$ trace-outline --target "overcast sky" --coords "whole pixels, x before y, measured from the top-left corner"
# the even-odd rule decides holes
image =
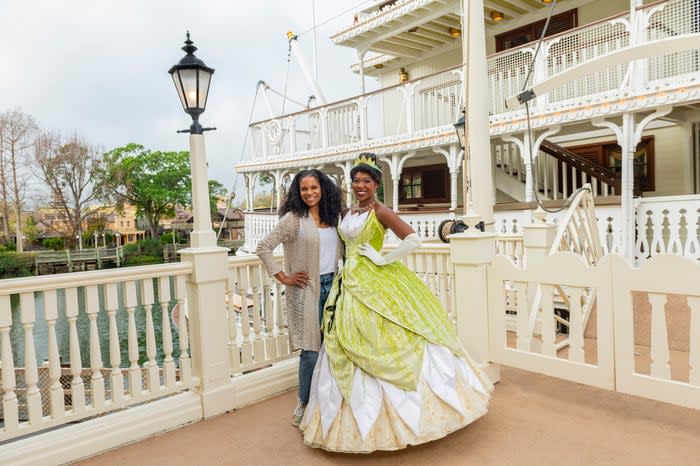
[[[230,188],[234,181],[233,165],[239,161],[257,81],[263,79],[278,91],[283,91],[287,66],[287,31],[303,32],[313,28],[312,0],[0,0],[0,28],[3,50],[0,77],[0,112],[18,107],[35,117],[41,127],[69,134],[76,132],[93,144],[109,149],[134,141],[154,150],[188,150],[187,134],[175,134],[176,130],[189,127],[191,120],[182,109],[167,70],[185,54],[181,50],[188,28],[198,49],[196,55],[215,70],[206,113],[199,119],[204,126],[216,126],[218,130],[206,134],[209,177],[220,181]],[[353,6],[366,7],[373,1],[353,0],[315,0],[316,11],[319,82],[327,100],[334,100],[359,93],[359,78],[348,69],[356,58],[353,50],[332,45],[329,35],[352,23]],[[297,62],[293,58],[289,73],[289,96],[303,102],[312,92],[306,84]],[[312,32],[300,36],[299,43],[310,63],[313,57]],[[258,98],[256,117],[267,118],[266,109]],[[281,108],[281,99],[273,97],[273,105]],[[287,109],[298,108],[288,104]]]

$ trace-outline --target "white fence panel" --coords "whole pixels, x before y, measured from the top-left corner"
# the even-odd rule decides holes
[[[509,365],[602,388],[615,389],[614,372],[611,286],[609,273],[600,273],[608,268],[606,258],[596,267],[589,267],[582,258],[572,253],[564,252],[545,257],[541,262],[529,265],[526,269],[516,266],[508,257],[498,256],[487,269],[488,278],[490,339],[490,355],[492,361]],[[584,331],[581,304],[584,289],[595,289],[597,297],[597,339],[595,348],[584,346]],[[569,330],[570,348],[558,350],[557,313],[554,303],[554,293],[564,290],[570,303],[570,320]],[[528,303],[533,301],[538,285],[542,296],[540,302],[541,330],[535,335],[528,327],[530,307]],[[508,330],[507,304],[511,310],[514,302],[516,311],[515,332]]]
[[[650,259],[639,268],[631,268],[620,257],[614,256],[612,275],[615,288],[614,304],[615,326],[616,378],[618,391],[698,409],[700,409],[700,286],[698,280],[700,276],[700,266],[695,261],[674,255],[660,255]],[[686,296],[690,316],[688,354],[688,371],[672,377],[670,363],[669,332],[667,322],[678,322],[670,313],[678,311],[679,307],[667,305],[672,295]],[[635,314],[640,309],[635,309],[633,293],[646,292],[651,305],[650,360],[648,374],[642,373],[643,369],[637,363],[640,356],[636,353],[639,347],[635,345]]]

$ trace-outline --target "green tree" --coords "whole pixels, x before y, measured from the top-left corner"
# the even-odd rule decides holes
[[[217,211],[217,198],[223,197],[228,198],[228,192],[223,184],[216,180],[209,180],[208,183],[209,196],[210,206],[210,210],[213,217]]]
[[[103,184],[103,196],[112,201],[119,207],[129,203],[137,208],[137,215],[142,215],[147,221],[152,238],[157,238],[159,221],[163,218],[174,216],[176,205],[190,205],[190,178],[189,151],[171,152],[152,151],[140,145],[132,143],[107,152],[104,156]]]

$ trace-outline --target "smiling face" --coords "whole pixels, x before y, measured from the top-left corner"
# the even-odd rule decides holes
[[[361,204],[368,201],[374,197],[378,184],[369,174],[361,171],[358,171],[354,176],[352,180],[352,189],[359,203]]]
[[[318,206],[321,199],[321,187],[319,181],[313,176],[306,176],[300,180],[300,196],[302,200],[310,209]]]

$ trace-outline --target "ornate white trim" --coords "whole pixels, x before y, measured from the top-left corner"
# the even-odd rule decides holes
[[[297,152],[292,160],[288,156],[246,162],[237,165],[235,170],[239,173],[255,172],[278,169],[304,167],[312,165],[326,165],[354,159],[360,153],[366,151],[373,152],[380,156],[395,153],[448,144],[456,141],[456,136],[453,125],[445,125],[438,127],[418,131],[413,134],[406,134],[368,141],[364,143],[360,142],[338,146],[334,148]]]
[[[638,92],[624,91],[614,91],[594,96],[584,96],[580,98],[549,104],[545,112],[531,114],[531,128],[538,128],[587,120],[604,116],[609,117],[632,111],[651,110],[661,106],[670,105],[676,105],[686,102],[700,100],[700,79],[694,79],[689,83],[686,79],[684,87],[669,88],[681,84],[668,82],[661,86],[658,81],[650,83],[646,88]],[[492,116],[490,124],[490,136],[498,136],[525,131],[528,127],[524,109]]]
[[[442,3],[435,0],[398,0],[395,4],[388,6],[381,10],[377,10],[371,13],[354,24],[343,29],[330,37],[336,45],[349,39],[388,22],[398,17],[413,11],[425,5],[432,3]]]

